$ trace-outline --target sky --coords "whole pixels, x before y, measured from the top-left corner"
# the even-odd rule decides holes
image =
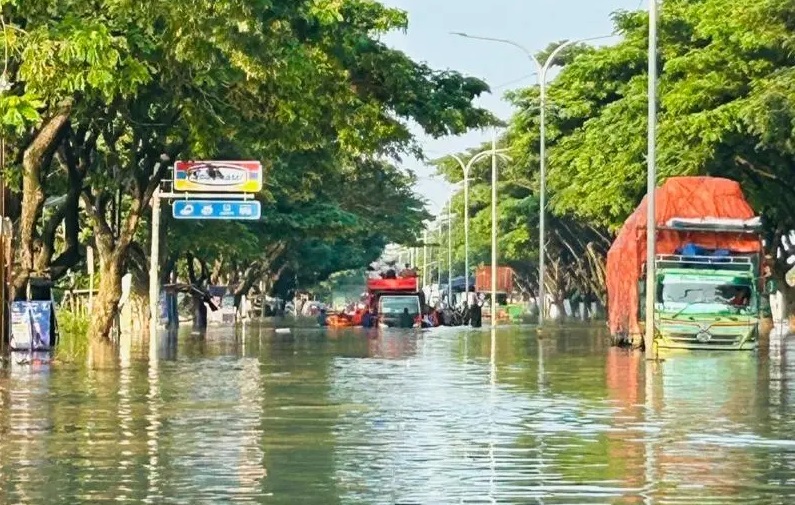
[[[408,33],[396,32],[383,38],[387,44],[436,69],[451,69],[485,80],[493,91],[477,100],[476,105],[489,109],[501,119],[508,119],[512,113],[511,105],[502,99],[506,91],[535,84],[534,66],[520,50],[509,45],[454,36],[449,32],[462,32],[474,35],[512,40],[534,52],[542,50],[551,42],[605,36],[614,32],[610,13],[620,10],[636,10],[646,7],[647,0],[382,0],[384,4],[407,11],[409,18]],[[415,159],[405,159],[404,166],[418,175],[417,193],[427,200],[429,210],[435,215],[443,208],[450,194],[450,186],[434,174],[434,169]],[[426,154],[430,158],[463,151],[490,139],[490,132],[473,131],[461,136],[434,140],[416,129]]]

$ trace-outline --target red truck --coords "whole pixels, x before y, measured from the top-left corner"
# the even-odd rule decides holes
[[[389,327],[395,327],[399,326],[401,314],[407,309],[413,320],[419,322],[422,316],[422,310],[425,306],[425,297],[419,285],[419,279],[415,277],[384,279],[367,279],[368,307],[375,309],[380,323]]]

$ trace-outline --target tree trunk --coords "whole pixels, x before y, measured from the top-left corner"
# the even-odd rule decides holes
[[[50,165],[69,117],[70,105],[65,105],[60,112],[46,121],[31,143],[24,151],[22,158],[22,193],[21,212],[19,224],[19,241],[17,249],[20,256],[20,269],[14,279],[14,286],[18,293],[24,289],[35,266],[35,249],[34,244],[37,237],[37,226],[43,207],[45,196],[42,184],[42,171]]]
[[[207,330],[207,307],[204,302],[203,298],[196,296],[192,296],[193,306],[193,319],[192,330],[203,332]]]
[[[125,251],[117,250],[109,255],[101,255],[100,281],[97,294],[93,301],[94,305],[91,309],[91,320],[89,328],[89,334],[92,341],[101,341],[109,338],[114,322],[122,292],[121,285],[123,262]]]

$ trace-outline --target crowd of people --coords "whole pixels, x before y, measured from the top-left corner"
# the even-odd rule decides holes
[[[468,325],[479,328],[482,324],[482,311],[483,299],[478,297],[473,286],[460,307],[456,309],[447,306],[441,302],[432,307],[426,304],[422,309],[421,314],[411,314],[408,308],[404,308],[397,321],[397,327],[404,328],[420,327],[426,328],[445,326]],[[321,309],[317,317],[318,325],[323,326],[359,326],[365,328],[379,327],[379,317],[375,307],[369,304],[369,301],[363,301],[358,304],[351,304],[345,309],[337,313],[329,315],[325,309]]]
[[[402,267],[395,262],[391,262],[385,264],[373,263],[367,267],[368,274],[368,278],[373,279],[385,279],[408,278],[414,278],[418,277],[416,269],[411,267],[410,264],[406,264]]]

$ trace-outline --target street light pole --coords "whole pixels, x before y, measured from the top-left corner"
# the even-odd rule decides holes
[[[475,163],[488,156],[492,156],[493,151],[504,161],[509,158],[504,154],[508,149],[501,149],[494,151],[492,146],[492,150],[486,150],[476,154],[466,163],[457,155],[454,154],[448,155],[457,162],[463,171],[464,191],[464,213],[465,257],[465,293],[469,293],[469,274],[470,276],[469,262],[469,176],[471,169]]]
[[[492,131],[492,147],[491,154],[492,166],[491,181],[492,185],[491,192],[491,275],[491,327],[496,329],[497,323],[496,301],[497,279],[497,184],[498,180],[497,167],[496,136],[496,131]]]
[[[547,73],[562,50],[575,44],[612,37],[612,35],[587,38],[567,41],[559,45],[549,56],[543,65],[534,54],[523,46],[511,40],[489,37],[475,36],[459,32],[452,33],[466,38],[503,43],[513,46],[524,52],[536,67],[540,92],[540,197],[539,236],[539,319],[538,323],[541,327],[544,323],[546,304],[546,297],[544,284],[546,265],[545,217],[546,209],[546,108],[547,102],[546,91]]]
[[[448,284],[447,288],[448,296],[448,305],[452,307],[452,289],[451,285],[452,277],[452,249],[451,245],[452,237],[451,231],[452,227],[452,192],[448,201],[447,235],[448,249]]]
[[[427,244],[428,240],[428,231],[427,224],[423,232],[423,271],[422,278],[423,288],[427,287],[428,261],[428,248]]]
[[[647,238],[645,320],[645,327],[644,346],[647,359],[653,359],[654,323],[654,317],[656,290],[656,267],[655,263],[656,241],[656,207],[655,203],[656,179],[656,131],[657,111],[656,107],[657,89],[657,0],[649,0],[649,36],[648,59],[648,146],[647,161],[648,165],[647,174],[647,221],[646,232]]]

